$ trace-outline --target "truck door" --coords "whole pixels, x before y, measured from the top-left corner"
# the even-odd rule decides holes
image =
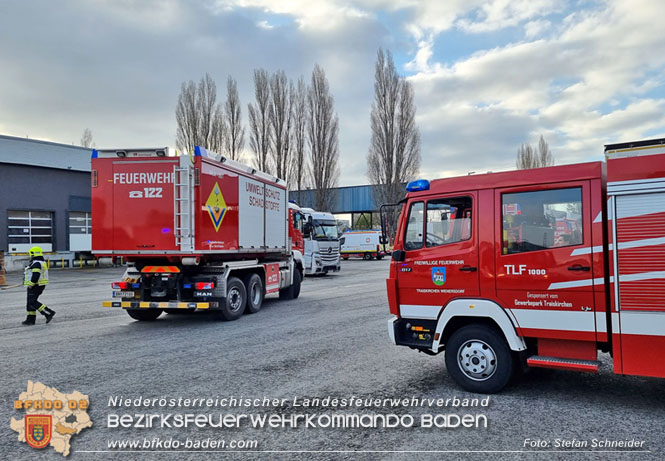
[[[543,338],[590,341],[595,340],[594,294],[593,289],[594,278],[591,252],[590,181],[576,181],[552,185],[499,189],[495,193],[496,231],[496,283],[497,295],[502,305],[513,312],[521,335]]]
[[[463,297],[477,297],[479,292],[477,233],[477,191],[471,191],[448,196],[441,196],[422,199],[413,199],[408,205],[408,218],[403,237],[405,258],[397,267],[398,291],[399,295],[400,315],[405,318],[436,319],[444,306],[452,299]]]

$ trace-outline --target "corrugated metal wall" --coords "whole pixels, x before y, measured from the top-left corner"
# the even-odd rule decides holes
[[[335,188],[331,192],[336,195],[335,205],[332,210],[319,210],[322,211],[328,211],[335,214],[379,211],[379,207],[375,202],[372,195],[372,185],[363,185],[361,186],[352,186]],[[316,208],[314,205],[314,190],[306,190],[302,191],[293,191],[289,192],[289,199],[294,201],[299,205],[305,207]]]

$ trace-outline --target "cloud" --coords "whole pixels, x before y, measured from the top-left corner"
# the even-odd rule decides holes
[[[604,143],[631,140],[663,132],[665,31],[656,20],[663,6],[650,0],[592,0],[580,2],[545,0],[365,0],[277,1],[259,0],[73,1],[62,3],[37,0],[30,2],[5,2],[0,20],[0,63],[0,129],[3,134],[26,135],[62,142],[77,142],[85,127],[90,128],[99,147],[173,144],[175,133],[174,109],[181,83],[208,73],[218,82],[218,98],[224,98],[226,76],[237,78],[245,122],[248,102],[253,101],[252,71],[261,67],[271,71],[283,69],[290,78],[309,77],[315,62],[325,68],[340,119],[341,185],[366,183],[366,155],[370,138],[369,114],[373,93],[374,64],[378,47],[392,50],[399,71],[407,73],[414,87],[422,144],[424,177],[513,168],[516,149],[523,142],[535,142],[541,133],[547,138],[558,163],[601,158]]]
[[[428,67],[411,77],[417,100],[424,152],[439,152],[439,161],[447,163],[447,169],[462,173],[466,170],[500,169],[513,163],[517,146],[522,142],[535,142],[541,133],[546,135],[558,164],[600,158],[605,143],[638,139],[662,129],[665,122],[662,109],[665,104],[661,74],[665,66],[665,32],[648,17],[656,13],[653,3],[646,2],[628,7],[622,2],[602,2],[596,8],[570,13],[560,24],[551,27],[551,36],[530,41],[517,42],[487,50],[481,50],[448,66],[432,61]],[[471,154],[469,147],[478,148],[478,139],[484,139],[484,145],[495,155]],[[434,174],[438,168],[423,158],[423,173]],[[532,17],[525,9],[520,17]],[[510,136],[502,136],[502,130],[509,130]],[[656,92],[652,99],[643,96]]]
[[[346,20],[365,17],[369,14],[362,9],[343,2],[336,2],[329,0],[318,0],[313,2],[306,0],[276,1],[264,0],[219,0],[215,3],[220,10],[232,10],[248,8],[259,9],[272,14],[288,15],[294,17],[301,28],[320,31],[334,29],[342,25]]]
[[[530,21],[526,23],[524,27],[525,31],[525,37],[528,39],[532,39],[538,37],[546,31],[551,27],[551,22],[547,20],[537,19],[539,20]]]
[[[0,21],[0,42],[7,45],[0,48],[0,64],[4,69],[0,85],[0,122],[3,134],[32,137],[67,143],[78,141],[84,128],[91,128],[95,142],[99,147],[173,145],[176,131],[174,110],[181,83],[191,79],[196,81],[207,72],[218,82],[218,99],[224,98],[226,77],[231,74],[237,80],[245,123],[247,119],[247,104],[253,100],[252,70],[262,67],[272,72],[282,68],[294,80],[303,75],[308,82],[315,63],[322,64],[329,79],[341,123],[340,144],[344,184],[366,183],[364,160],[368,145],[369,109],[371,99],[376,49],[386,46],[390,33],[376,19],[343,8],[343,19],[335,23],[335,28],[317,29],[296,21],[284,21],[258,7],[223,7],[211,2],[169,2],[164,5],[165,11],[151,13],[158,5],[139,2],[71,2],[59,5],[44,0],[40,2],[16,2],[6,6]]]
[[[527,20],[544,16],[560,11],[562,2],[553,0],[492,0],[494,1],[485,2],[476,11],[476,18],[462,18],[457,21],[456,25],[463,30],[474,33],[487,32],[515,26]]]

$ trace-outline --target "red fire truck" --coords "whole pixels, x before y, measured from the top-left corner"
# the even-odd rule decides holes
[[[387,285],[390,312],[389,331],[392,342],[433,355],[445,351],[446,369],[458,384],[467,390],[483,393],[496,393],[526,366],[598,372],[598,350],[611,353],[616,374],[665,377],[665,169],[665,154],[645,155],[655,151],[648,146],[663,146],[665,140],[606,145],[607,161],[425,181],[410,182],[403,204]]]
[[[122,280],[112,283],[114,301],[103,302],[104,307],[122,307],[133,319],[154,321],[162,312],[210,310],[220,319],[235,320],[245,313],[255,313],[260,309],[265,295],[278,292],[281,298],[298,298],[303,272],[302,217],[288,208],[286,187],[284,181],[223,157],[218,162],[203,148],[197,147],[192,155],[171,156],[168,148],[142,149],[94,150],[92,158],[92,248],[95,255],[110,262],[122,259],[130,263]]]

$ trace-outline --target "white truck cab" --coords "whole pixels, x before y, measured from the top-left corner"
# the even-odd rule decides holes
[[[300,208],[300,211],[304,217],[305,223],[303,227],[305,272],[306,275],[325,274],[329,272],[335,272],[339,271],[341,267],[340,258],[340,244],[336,221],[334,217],[331,213],[316,211],[310,208]]]

